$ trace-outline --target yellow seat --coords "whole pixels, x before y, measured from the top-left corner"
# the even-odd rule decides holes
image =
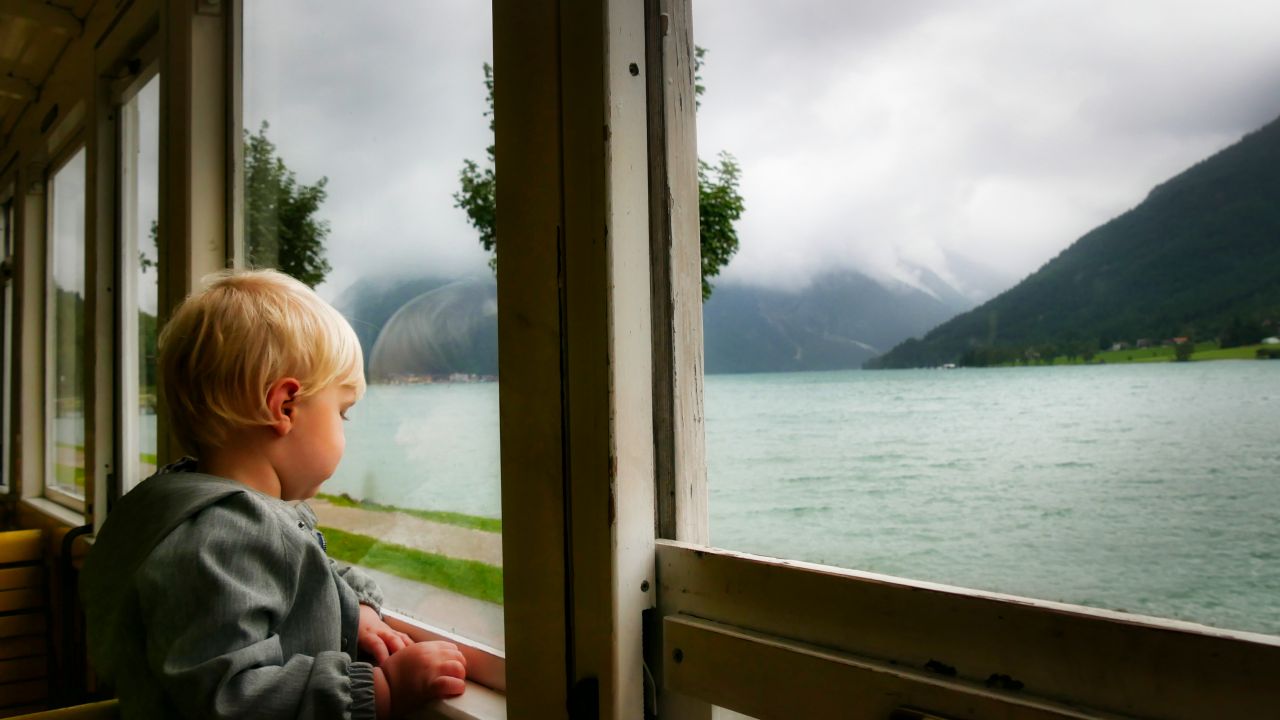
[[[48,612],[45,584],[44,537],[41,530],[0,531],[0,718],[48,706],[50,691]]]
[[[103,701],[11,717],[10,720],[114,720],[120,716],[117,699]]]

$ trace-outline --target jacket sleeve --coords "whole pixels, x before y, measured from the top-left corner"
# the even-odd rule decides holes
[[[361,604],[369,605],[381,615],[384,602],[384,596],[377,582],[358,568],[351,566],[340,566],[330,557],[330,562],[336,569],[339,576],[353,591]]]
[[[146,633],[147,663],[169,699],[186,717],[241,718],[373,718],[375,714],[372,665],[352,661],[346,653],[328,649],[312,655],[287,653],[276,629],[290,611],[299,588],[298,551],[288,544],[280,526],[251,502],[233,502],[208,507],[198,518],[176,528],[156,549],[134,578]],[[338,645],[323,640],[340,636],[341,628],[303,628],[312,646]]]

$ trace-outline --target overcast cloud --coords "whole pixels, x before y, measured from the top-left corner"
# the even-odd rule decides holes
[[[910,282],[919,268],[929,268],[978,293],[998,289],[969,269],[975,263],[1011,283],[1037,268],[1089,229],[1133,206],[1155,185],[1280,114],[1280,3],[1251,0],[1073,0],[986,0],[889,3],[805,0],[782,2],[702,0],[695,7],[695,42],[709,50],[703,76],[707,89],[698,118],[700,155],[730,150],[741,162],[747,211],[740,226],[742,249],[723,276],[725,280],[796,286],[821,270],[843,267]],[[451,202],[463,158],[482,160],[489,140],[479,65],[492,57],[488,3],[459,1],[354,3],[275,1],[246,4],[246,127],[267,119],[282,155],[303,181],[329,176],[330,197],[322,212],[331,223],[330,259],[335,269],[323,292],[331,297],[359,276],[412,268],[453,276],[488,272],[474,232]]]

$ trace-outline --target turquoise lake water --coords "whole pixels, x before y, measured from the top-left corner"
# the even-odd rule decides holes
[[[926,580],[1186,620],[1280,635],[1280,362],[1245,362],[712,376],[705,379],[711,538],[716,546]],[[497,384],[374,387],[350,415],[347,455],[325,492],[342,492],[390,504],[499,516]]]

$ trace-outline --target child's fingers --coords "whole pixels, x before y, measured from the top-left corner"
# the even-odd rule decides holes
[[[404,639],[404,634],[389,630],[379,633],[380,640],[384,643],[389,654],[393,654],[403,649],[407,644]]]
[[[466,686],[464,681],[458,677],[446,676],[442,675],[435,678],[429,683],[429,692],[436,697],[450,697],[461,695],[464,691]]]
[[[372,656],[375,665],[381,665],[389,656],[388,648],[381,639],[375,635],[369,640],[361,644],[361,648]]]
[[[454,659],[450,659],[439,663],[436,667],[439,675],[454,677],[461,679],[466,677],[466,672],[464,662]]]

